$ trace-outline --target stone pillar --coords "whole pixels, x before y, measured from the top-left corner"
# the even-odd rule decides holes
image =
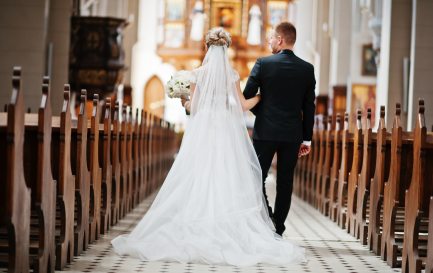
[[[0,91],[0,105],[3,110],[3,105],[9,102],[11,94],[11,85],[12,67],[17,65],[22,67],[23,79],[23,89],[25,100],[25,106],[31,108],[34,113],[40,104],[41,93],[42,77],[46,73],[45,69],[46,51],[47,53],[46,43],[49,8],[49,0],[5,0],[0,2],[0,16],[1,20],[0,29],[0,35],[1,39],[0,48]]]
[[[312,35],[313,13],[313,0],[303,0],[301,1],[295,1],[291,3],[292,10],[296,11],[296,15],[290,16],[295,20],[294,23],[297,29],[297,40],[295,44],[294,50],[296,54],[301,58],[313,64],[314,60],[314,51],[312,45]]]
[[[167,64],[163,64],[160,57],[156,54],[157,44],[157,31],[159,11],[161,2],[158,0],[140,0],[138,6],[138,12],[139,16],[138,21],[138,38],[136,43],[133,48],[132,54],[131,73],[131,84],[134,90],[133,95],[133,107],[144,108],[144,89],[149,80],[155,76],[164,83],[168,81],[175,71],[174,67]],[[170,100],[166,103],[180,104],[175,100]],[[182,106],[178,110],[179,113],[184,113]],[[175,118],[169,121],[176,121]]]
[[[47,39],[48,53],[49,56],[51,51],[51,57],[47,58],[47,65],[46,63],[47,71],[51,79],[52,97],[51,95],[52,102],[53,114],[58,115],[60,114],[63,100],[63,87],[65,83],[68,83],[68,70],[69,56],[70,34],[70,23],[73,1],[71,0],[51,0],[50,2],[49,17],[48,35]]]
[[[127,69],[124,76],[124,83],[127,85],[131,85],[132,61],[133,63],[132,54],[134,45],[137,41],[138,37],[138,14],[139,16],[138,7],[138,0],[130,0],[128,3],[127,15],[124,19],[128,20],[128,24],[124,31],[124,38],[123,42],[125,51],[125,65]],[[133,92],[140,92],[140,90],[133,90]]]
[[[350,71],[347,89],[346,111],[351,114],[351,127],[352,129],[355,119],[355,113],[353,113],[356,109],[351,110],[352,100],[352,87],[354,84],[367,85],[376,85],[376,76],[366,76],[362,74],[362,50],[364,45],[372,43],[372,34],[368,26],[368,22],[370,15],[370,13],[365,6],[361,6],[359,0],[352,0],[351,19],[352,23],[351,30],[352,28],[350,52]]]
[[[412,0],[412,33],[410,57],[411,63],[410,71],[408,121],[408,128],[413,129],[418,110],[418,99],[422,97],[425,101],[426,111],[426,124],[428,129],[430,130],[433,123],[433,87],[432,83],[433,71],[433,13],[433,1],[429,0]]]
[[[329,83],[330,87],[329,92],[330,101],[332,102],[333,94],[333,88],[336,86],[347,86],[350,69],[351,35],[352,31],[351,24],[351,14],[350,12],[352,5],[351,1],[343,0],[335,0],[331,2],[329,23],[330,27],[331,44],[330,45],[330,70]]]
[[[315,27],[316,33],[312,33],[316,36],[314,45],[316,50],[315,59],[316,71],[318,71],[316,74],[316,94],[321,95],[327,95],[330,89],[329,82],[330,58],[330,46],[329,23],[329,16],[330,0],[318,0],[315,4],[316,12],[316,18]]]
[[[378,76],[376,104],[376,113],[379,113],[380,105],[387,105],[386,112],[387,127],[391,127],[395,111],[395,105],[397,102],[402,103],[403,108],[404,95],[403,68],[404,59],[410,57],[411,25],[411,0],[383,0],[382,19],[381,41],[380,52],[380,60],[378,72]],[[403,125],[407,118],[407,114],[404,110],[402,114]]]

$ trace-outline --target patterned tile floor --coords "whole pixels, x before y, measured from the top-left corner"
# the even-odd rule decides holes
[[[284,235],[285,238],[296,242],[307,249],[308,262],[304,264],[286,267],[261,264],[251,267],[218,266],[198,264],[183,264],[172,262],[147,262],[127,257],[122,257],[115,254],[110,244],[110,240],[120,234],[125,233],[132,229],[145,213],[155,196],[155,194],[147,199],[121,221],[118,225],[114,226],[108,234],[103,236],[82,255],[76,258],[65,270],[69,272],[106,272],[110,273],[129,272],[172,273],[225,272],[242,273],[246,272],[263,273],[290,272],[383,272],[400,272],[400,269],[391,269],[378,257],[371,254],[369,250],[327,218],[307,204],[295,197],[292,206],[286,225],[287,229]],[[275,184],[272,176],[269,177],[267,185],[270,198],[275,198]]]

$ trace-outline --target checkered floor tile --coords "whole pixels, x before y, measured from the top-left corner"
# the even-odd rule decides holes
[[[348,272],[400,272],[400,269],[391,269],[378,257],[373,255],[369,250],[327,218],[307,204],[295,197],[286,223],[287,229],[283,237],[298,243],[307,249],[308,263],[287,267],[260,264],[250,267],[219,266],[199,264],[168,262],[153,262],[141,261],[125,256],[119,256],[114,253],[110,244],[111,239],[121,234],[130,231],[146,212],[154,198],[155,194],[147,199],[121,221],[118,225],[114,226],[108,234],[103,236],[96,244],[91,245],[87,251],[73,261],[65,270],[69,272],[106,272],[110,273],[129,272],[176,273],[223,272],[244,273],[248,272],[255,273],[300,272],[335,272],[339,273]],[[271,199],[275,197],[275,182],[271,175],[266,185]]]

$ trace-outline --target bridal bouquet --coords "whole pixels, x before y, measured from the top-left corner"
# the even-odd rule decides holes
[[[166,92],[169,98],[187,98],[190,94],[190,87],[191,73],[187,71],[183,70],[176,72],[167,83],[166,86]]]

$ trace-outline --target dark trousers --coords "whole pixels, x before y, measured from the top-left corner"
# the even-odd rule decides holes
[[[277,233],[282,233],[285,229],[284,223],[287,217],[291,203],[291,198],[293,187],[293,183],[294,169],[297,162],[300,143],[283,142],[273,141],[253,140],[253,144],[261,166],[263,183],[263,192],[270,215],[274,219]],[[275,153],[277,154],[277,166],[276,189],[276,196],[274,210],[273,214],[266,193],[264,182],[266,178]]]

